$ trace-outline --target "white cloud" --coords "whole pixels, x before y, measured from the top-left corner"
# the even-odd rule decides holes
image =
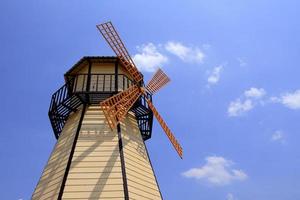
[[[212,156],[210,157],[206,157],[206,163],[201,167],[197,168],[193,168],[181,174],[185,177],[188,178],[194,178],[200,180],[204,180],[213,185],[219,186],[222,185],[226,185],[231,183],[234,181],[242,181],[248,178],[247,174],[241,170],[239,169],[234,169],[231,167],[235,164],[233,162],[222,157],[216,156]]]
[[[291,109],[300,109],[300,90],[298,90],[293,93],[287,93],[281,96],[281,103],[287,107]]]
[[[243,67],[245,67],[247,65],[246,61],[242,58],[237,58],[238,61],[240,66]]]
[[[265,105],[265,100],[261,98],[263,98],[266,94],[266,92],[263,88],[259,88],[251,87],[251,88],[245,91],[244,92],[241,98],[237,98],[235,101],[231,101],[229,104],[227,111],[228,115],[232,117],[240,116],[241,115],[246,112],[251,110],[257,105]]]
[[[251,87],[250,89],[245,91],[244,94],[246,97],[253,98],[258,98],[256,99],[263,97],[266,93],[264,89],[262,88],[257,88]]]
[[[271,140],[273,141],[277,141],[282,139],[283,137],[282,132],[280,131],[276,131],[272,136]]]
[[[227,200],[237,200],[234,196],[233,194],[229,193],[228,192],[226,199]]]
[[[249,111],[254,108],[254,106],[252,100],[248,99],[247,99],[243,102],[239,99],[236,100],[231,102],[230,103],[227,111],[228,113],[228,115],[233,117],[235,116],[239,116],[248,111]]]
[[[139,69],[139,70],[143,71],[150,72],[156,71],[158,67],[162,67],[160,66],[168,62],[168,57],[158,50],[163,50],[160,48],[164,47],[165,50],[175,55],[185,62],[196,63],[202,63],[205,56],[203,52],[200,48],[196,47],[190,47],[183,44],[179,42],[170,41],[162,45],[157,45],[157,46],[150,42],[151,43],[144,44],[140,46],[137,46],[138,53],[133,56],[133,59]],[[211,77],[211,81],[217,81],[216,80],[216,75],[214,80]]]
[[[271,98],[270,96],[270,101],[273,103],[281,103],[281,99],[277,97],[273,96]]]
[[[177,56],[182,60],[185,62],[195,62],[202,63],[205,56],[203,52],[197,47],[189,47],[182,44],[182,43],[170,41],[165,44],[165,49],[169,52]]]
[[[300,90],[296,90],[295,92],[290,93],[286,93],[284,94],[279,97],[274,96],[270,97],[270,101],[274,103],[280,103],[284,105],[286,107],[292,109],[300,109]]]
[[[283,105],[288,108],[293,109],[295,110],[300,109],[300,89],[293,92],[288,92],[279,96],[275,96],[265,97],[267,93],[263,88],[259,88],[251,87],[251,88],[247,90],[243,93],[242,97],[237,99],[237,100],[230,102],[229,106],[227,111],[229,116],[238,116],[245,112],[250,110],[254,108],[255,106],[259,105],[263,106],[269,103],[279,103]]]
[[[279,142],[283,144],[285,143],[284,133],[282,131],[278,130],[274,132],[274,133],[271,137],[271,141],[275,142]]]
[[[211,84],[216,84],[218,83],[220,79],[221,73],[223,70],[223,66],[221,65],[219,66],[214,68],[212,72],[210,74],[207,80],[208,84],[213,85]]]
[[[167,62],[168,60],[168,58],[164,55],[162,54],[158,51],[156,46],[152,43],[148,43],[141,46],[138,46],[137,49],[140,52],[133,56],[133,59],[140,71],[152,72],[154,71],[163,64]]]

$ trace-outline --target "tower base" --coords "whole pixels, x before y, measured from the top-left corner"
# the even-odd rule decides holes
[[[45,200],[56,199],[107,199],[122,200],[127,199],[144,200],[161,200],[162,198],[149,158],[146,147],[143,140],[135,118],[134,114],[129,112],[124,122],[120,126],[120,134],[115,130],[111,130],[106,122],[104,115],[99,106],[83,106],[74,113],[70,115],[56,144],[53,150],[31,199]]]

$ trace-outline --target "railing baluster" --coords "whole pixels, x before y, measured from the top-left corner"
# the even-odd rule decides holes
[[[76,76],[75,79],[74,88],[74,92],[78,91],[77,90],[77,86],[78,76]]]
[[[60,98],[61,94],[60,96],[61,91],[61,87],[58,93],[57,101],[59,104],[60,100]]]
[[[124,74],[123,77],[123,90],[126,90],[124,89],[125,85]]]
[[[64,98],[64,86],[61,90],[61,93],[60,102],[62,102]]]
[[[61,90],[60,102],[62,102],[64,95],[64,86]]]
[[[103,84],[103,93],[105,90],[105,76],[107,75],[104,75]]]
[[[110,75],[110,93],[112,90],[112,75]]]
[[[99,85],[98,80],[99,75],[96,75],[97,79],[96,80],[96,92],[98,92],[98,83]]]
[[[63,88],[63,101],[66,97],[66,84]]]
[[[83,75],[83,80],[82,87],[82,91],[86,91],[84,90],[85,86],[85,75]]]
[[[60,93],[60,99],[59,97],[60,101],[58,102],[62,102],[63,94],[63,88],[61,88]]]

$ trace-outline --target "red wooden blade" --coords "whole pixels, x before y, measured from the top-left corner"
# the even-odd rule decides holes
[[[146,87],[147,90],[153,94],[159,90],[164,86],[170,81],[169,77],[159,68],[153,76],[152,78],[149,82]]]
[[[171,131],[166,124],[154,106],[150,100],[146,99],[149,107],[153,112],[154,115],[163,129],[166,134],[171,142],[173,146],[182,160],[183,157],[183,150],[181,146],[174,136]]]
[[[125,46],[111,22],[101,24],[96,26],[105,39],[115,53],[118,57],[125,68],[132,77],[133,78],[135,82],[140,83],[143,79],[143,77],[137,68],[129,54]]]
[[[103,111],[109,125],[111,129],[114,129],[118,123],[124,119],[126,115],[129,110],[141,95],[141,91],[139,87],[135,85],[133,85],[127,89],[105,100],[100,103],[100,107]]]

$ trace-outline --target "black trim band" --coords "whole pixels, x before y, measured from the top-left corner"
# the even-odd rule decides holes
[[[115,84],[114,82],[115,86],[115,92],[118,93],[118,59],[115,63]]]
[[[128,200],[129,200],[129,196],[127,180],[126,173],[125,162],[123,150],[123,145],[121,133],[121,128],[119,123],[117,126],[118,140],[119,144],[119,148],[121,164],[122,173],[123,181],[124,196],[125,198],[123,199]]]

